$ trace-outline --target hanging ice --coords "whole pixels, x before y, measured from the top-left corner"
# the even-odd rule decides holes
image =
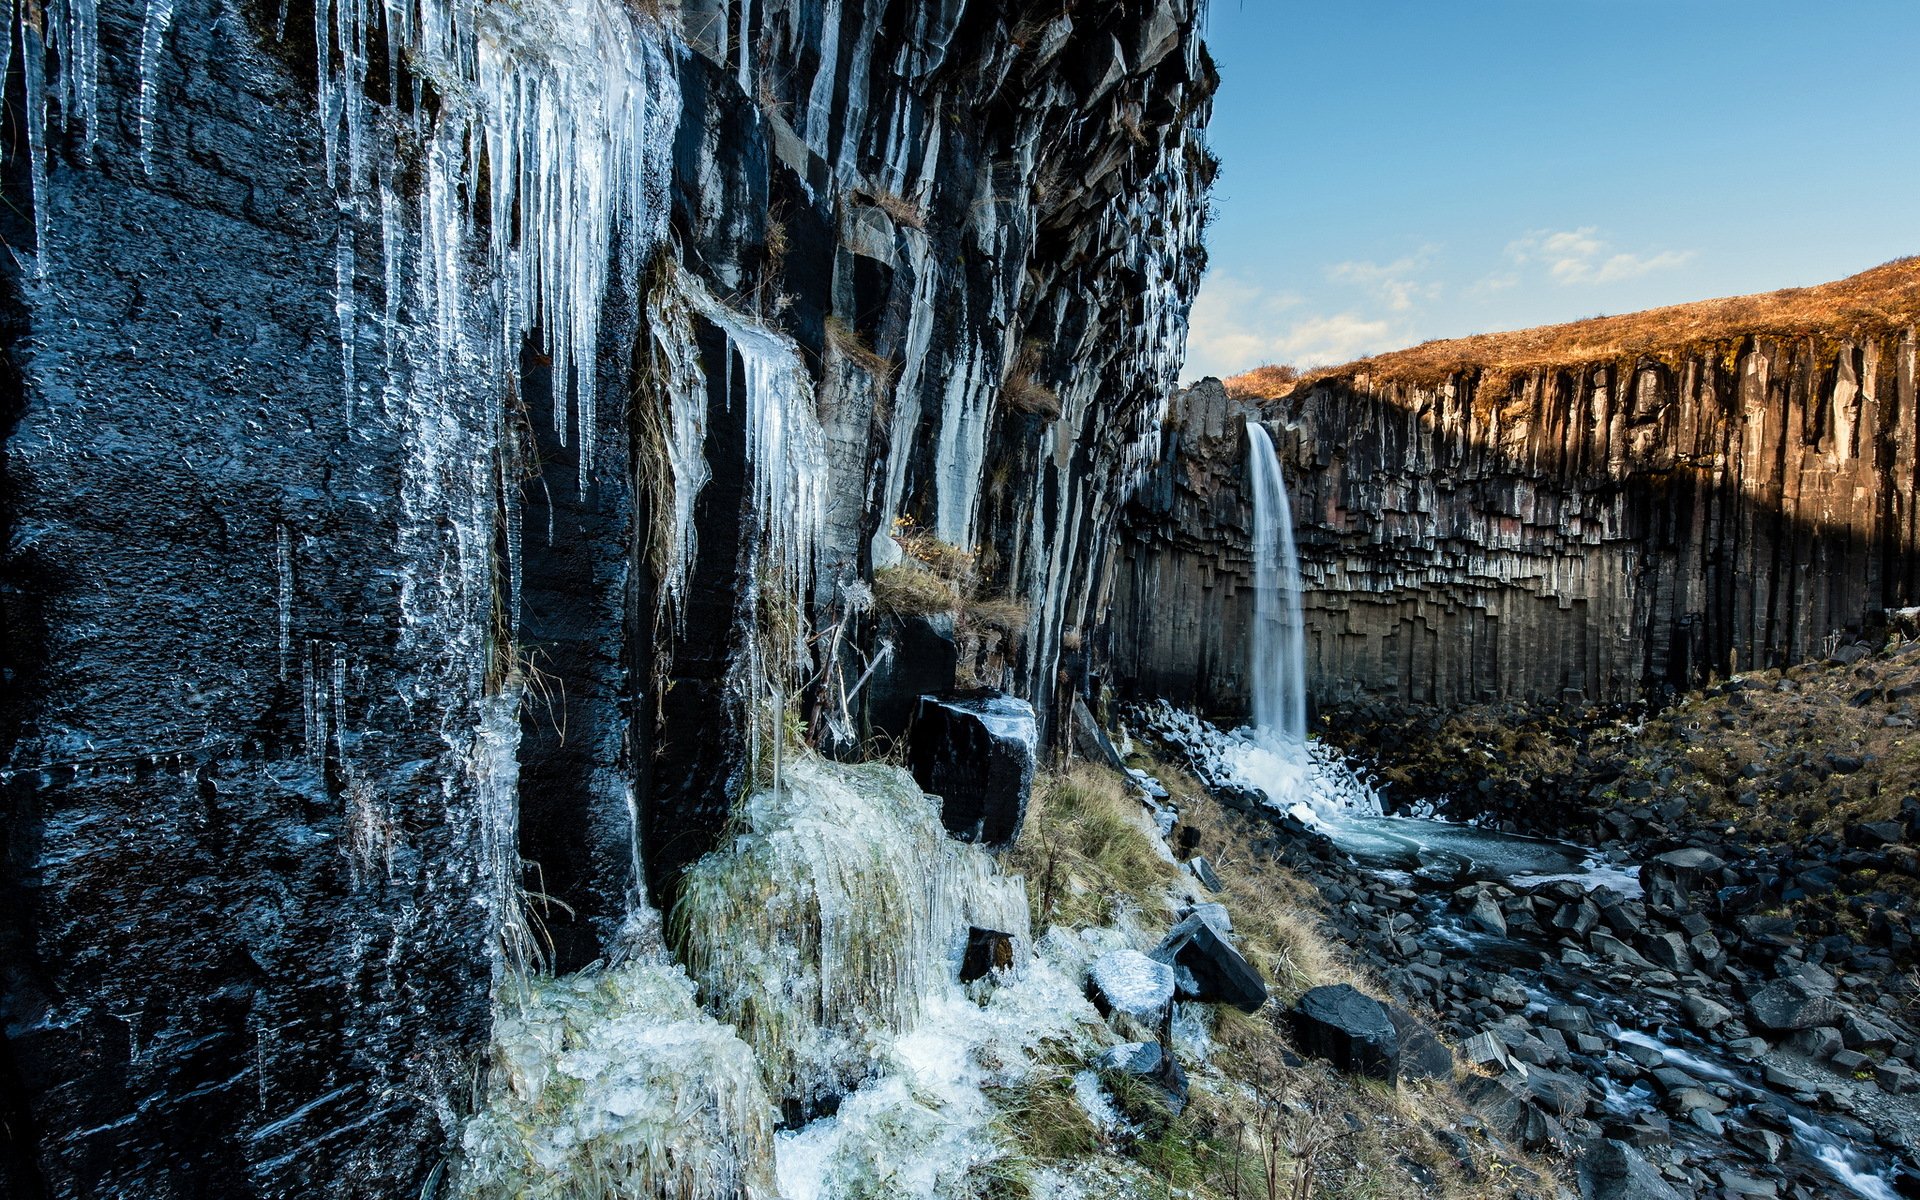
[[[142,169],[149,174],[152,170],[152,138],[157,97],[157,78],[166,35],[173,19],[175,0],[148,0],[143,26],[140,59],[140,78],[138,100],[138,131]]]
[[[648,961],[562,977],[513,980],[509,990],[520,993],[496,1021],[490,1091],[483,1109],[466,1124],[450,1195],[468,1200],[573,1200],[578,1197],[666,1197],[675,1200],[727,1200],[772,1196],[772,1113],[750,1050],[733,1032],[700,1012],[687,978],[676,968]]]
[[[1025,944],[1029,911],[1021,881],[1000,877],[986,852],[947,837],[936,806],[901,769],[880,765],[842,766],[805,758],[788,764],[782,787],[753,794],[739,813],[745,832],[689,869],[672,920],[675,937],[708,1006],[754,1046],[773,1094],[804,1101],[842,1094],[872,1071],[876,1049],[894,1034],[913,1028],[953,981],[968,925],[1005,930]]]

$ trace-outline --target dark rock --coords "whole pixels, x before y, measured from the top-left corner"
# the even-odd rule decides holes
[[[1906,831],[1904,825],[1897,821],[1865,822],[1848,827],[1845,840],[1849,846],[1864,849],[1875,849],[1900,843],[1905,839]]]
[[[1210,891],[1217,892],[1224,887],[1208,858],[1202,856],[1197,856],[1188,860],[1186,864],[1189,870],[1200,883]]]
[[[1081,696],[1075,693],[1071,706],[1071,723],[1074,748],[1086,760],[1122,773],[1126,771],[1125,764],[1114,745]]]
[[[1747,1010],[1757,1025],[1771,1032],[1781,1033],[1838,1023],[1842,1015],[1841,1007],[1830,994],[1811,987],[1799,979],[1783,979],[1764,985],[1747,997]]]
[[[995,971],[1011,969],[1014,959],[1012,935],[994,930],[970,927],[960,972],[960,982],[969,983],[984,977]]]
[[[1197,913],[1179,922],[1150,955],[1156,960],[1174,966],[1187,974],[1181,976],[1181,998],[1230,1005],[1254,1013],[1267,1001],[1268,989],[1259,974],[1204,915]]]
[[[1025,813],[1036,763],[1037,729],[1031,705],[1000,692],[982,690],[920,698],[909,737],[908,764],[921,787],[942,800],[942,822],[957,839],[994,845],[1009,845],[1018,834]]]
[[[1405,1079],[1429,1079],[1447,1081],[1452,1079],[1455,1065],[1453,1052],[1437,1038],[1425,1024],[1396,1005],[1389,1005],[1388,1013],[1399,1039],[1399,1076]]]
[[[870,729],[897,738],[906,735],[922,695],[946,693],[953,687],[959,660],[952,613],[886,617],[881,634],[895,649],[875,670],[866,687],[867,713]]]
[[[1398,1078],[1400,1046],[1398,1033],[1385,1005],[1348,984],[1319,986],[1302,995],[1291,1016],[1296,1042],[1304,1052],[1328,1061],[1342,1071],[1392,1082]]]

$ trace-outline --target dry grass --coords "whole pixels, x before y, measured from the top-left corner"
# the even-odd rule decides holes
[[[1001,393],[1001,401],[1011,410],[1053,420],[1058,419],[1063,411],[1058,392],[1043,383],[1039,377],[1043,367],[1041,348],[1030,344],[1017,357],[1004,378]]]
[[[915,229],[924,229],[926,224],[926,213],[921,205],[910,199],[890,191],[878,189],[861,189],[852,193],[853,199],[857,202],[879,210],[888,216],[895,224]]]
[[[1885,337],[1920,324],[1920,257],[1905,257],[1841,280],[1816,286],[1663,307],[1625,315],[1595,317],[1572,323],[1438,341],[1300,375],[1287,367],[1261,367],[1226,381],[1230,393],[1246,398],[1280,398],[1302,386],[1330,380],[1433,385],[1455,375],[1473,373],[1510,378],[1535,371],[1650,357],[1664,359],[1689,356],[1751,337],[1840,339]]]
[[[877,390],[884,391],[890,388],[898,372],[898,364],[892,359],[879,353],[849,324],[837,316],[828,316],[825,322],[826,339],[830,349],[872,379]]]
[[[1019,839],[1007,855],[1006,870],[1025,874],[1036,933],[1057,923],[1076,928],[1110,924],[1124,908],[1162,924],[1170,917],[1168,893],[1180,880],[1179,871],[1156,854],[1142,824],[1141,807],[1112,770],[1078,763],[1066,773],[1037,780]]]
[[[877,607],[882,611],[897,616],[924,616],[958,610],[960,599],[951,584],[932,571],[908,564],[899,564],[874,571],[872,589]]]
[[[1225,380],[1227,393],[1235,399],[1252,400],[1279,397],[1289,393],[1300,378],[1300,372],[1291,365],[1263,365]]]

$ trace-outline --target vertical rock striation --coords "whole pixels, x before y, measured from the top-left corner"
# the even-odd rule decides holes
[[[1576,694],[1592,701],[1625,701],[1662,686],[1685,688],[1713,674],[1817,657],[1886,610],[1920,602],[1920,526],[1916,517],[1916,264],[1910,260],[1823,288],[1754,298],[1717,319],[1760,331],[1676,329],[1695,306],[1609,320],[1654,326],[1630,352],[1560,365],[1523,361],[1540,350],[1501,342],[1573,337],[1561,329],[1438,344],[1310,377],[1258,411],[1275,426],[1291,484],[1307,595],[1308,656],[1315,697],[1324,702],[1377,698],[1444,705]],[[1234,635],[1248,620],[1243,448],[1232,422],[1252,412],[1210,381],[1182,395],[1168,423],[1164,461],[1131,504],[1114,617],[1115,676],[1126,686],[1230,712],[1245,708],[1245,646]],[[1819,308],[1819,317],[1770,318],[1770,309],[1793,302]],[[1849,316],[1844,288],[1866,293],[1878,307]]]
[[[854,682],[885,647],[863,594],[899,520],[974,555],[986,588],[1026,614],[995,661],[1052,728],[1095,611],[1117,506],[1150,458],[1198,273],[1208,156],[1199,138],[1216,78],[1195,33],[1195,0],[1032,6],[982,0],[688,0],[664,18],[626,1],[53,0],[8,10],[4,264],[0,759],[5,845],[0,870],[0,1168],[17,1196],[419,1195],[464,1113],[498,978],[537,960],[573,968],[645,936],[644,890],[663,895],[714,836],[790,725],[861,719]]]

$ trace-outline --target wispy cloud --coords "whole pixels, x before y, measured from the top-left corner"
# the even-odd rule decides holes
[[[1601,236],[1598,227],[1588,226],[1566,231],[1536,230],[1508,244],[1507,255],[1517,266],[1543,266],[1549,278],[1563,285],[1604,284],[1637,278],[1653,272],[1678,267],[1693,259],[1694,251],[1620,252]]]
[[[1333,281],[1353,284],[1367,289],[1392,312],[1408,312],[1420,301],[1437,299],[1442,291],[1442,284],[1417,278],[1429,267],[1440,248],[1429,243],[1414,253],[1384,264],[1370,261],[1353,260],[1337,263],[1327,268],[1327,277]]]
[[[1304,367],[1339,363],[1396,345],[1401,336],[1391,322],[1354,311],[1325,314],[1301,312],[1302,299],[1295,293],[1270,290],[1226,274],[1209,276],[1193,308],[1188,344],[1187,378],[1209,375],[1228,376],[1266,363],[1284,363]]]

